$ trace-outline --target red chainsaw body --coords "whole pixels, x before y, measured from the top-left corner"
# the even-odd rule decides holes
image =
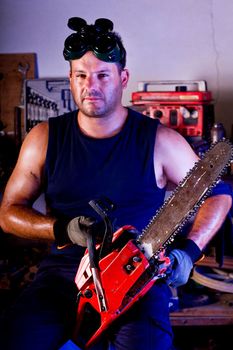
[[[107,310],[100,310],[100,309],[93,281],[91,269],[89,264],[88,251],[84,256],[80,264],[75,280],[75,282],[80,292],[80,297],[77,312],[77,322],[73,340],[85,349],[87,349],[94,344],[113,321],[132,306],[132,304],[145,294],[152,286],[155,280],[154,275],[150,273],[150,263],[143,253],[132,238],[122,247],[114,249],[109,254],[99,261],[99,268],[101,281],[107,306]],[[132,228],[131,226],[124,226],[114,233],[113,243],[118,241],[125,232]],[[95,320],[93,330],[86,328],[90,326],[91,320],[91,316]],[[82,337],[86,332],[89,335]],[[85,322],[85,317],[89,318]]]

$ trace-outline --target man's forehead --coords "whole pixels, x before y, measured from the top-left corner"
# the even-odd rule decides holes
[[[107,62],[100,60],[90,51],[89,51],[79,59],[72,60],[71,62],[71,66],[73,70],[78,71],[94,70],[95,71],[112,71],[116,69],[117,67],[116,63]]]

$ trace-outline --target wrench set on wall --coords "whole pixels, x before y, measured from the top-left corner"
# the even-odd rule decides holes
[[[70,91],[68,78],[46,78],[44,79],[38,79],[26,80],[25,85],[25,132],[30,131],[32,127],[43,121],[47,120],[48,118],[57,116],[71,111],[76,108]]]

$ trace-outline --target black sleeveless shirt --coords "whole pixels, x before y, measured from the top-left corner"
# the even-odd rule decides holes
[[[79,128],[77,121],[77,110],[59,117],[49,119],[49,140],[45,168],[46,182],[45,195],[46,201],[53,214],[59,217],[71,218],[81,215],[98,216],[88,203],[92,199],[97,199],[101,197],[107,197],[116,205],[113,216],[116,220],[116,226],[133,225],[140,231],[147,225],[151,218],[164,201],[165,189],[159,189],[156,184],[153,161],[154,147],[158,121],[147,117],[128,108],[128,116],[122,130],[115,136],[102,139],[91,138],[83,134]]]

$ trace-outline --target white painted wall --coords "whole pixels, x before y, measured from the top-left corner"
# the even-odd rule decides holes
[[[233,116],[233,0],[103,0],[0,0],[0,53],[36,52],[38,59],[39,77],[60,77],[68,75],[68,64],[64,60],[62,54],[64,40],[71,32],[66,25],[68,18],[74,16],[84,17],[89,23],[93,23],[96,18],[103,17],[110,18],[115,24],[115,30],[121,34],[128,53],[127,65],[130,70],[131,76],[129,85],[124,97],[124,104],[129,104],[132,91],[137,91],[137,81],[144,80],[206,80],[209,88],[213,93],[215,100],[216,121],[222,121],[230,136]]]

